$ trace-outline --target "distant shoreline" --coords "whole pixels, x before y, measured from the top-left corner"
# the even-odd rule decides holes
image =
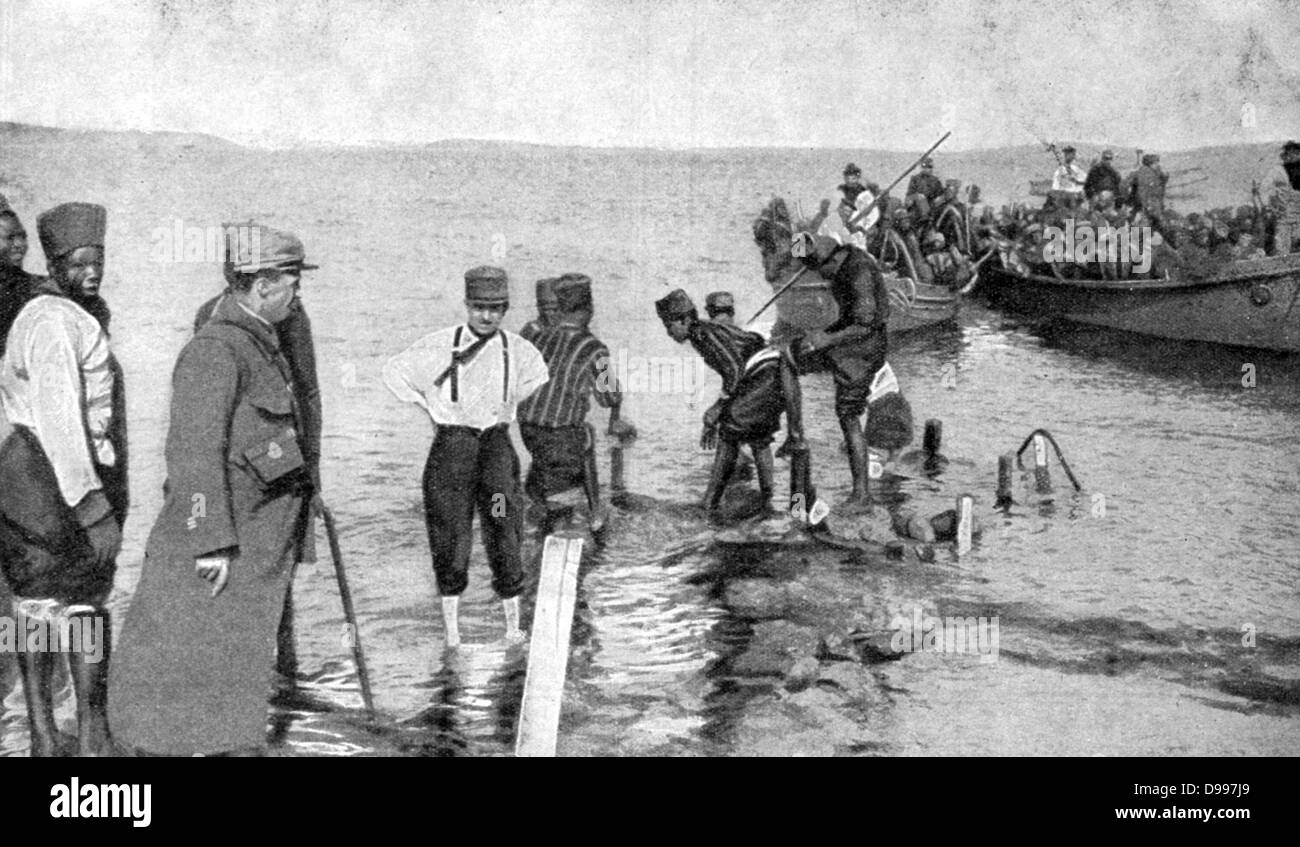
[[[146,141],[171,143],[177,146],[201,146],[207,148],[237,148],[256,151],[408,150],[494,148],[506,150],[574,150],[617,153],[626,152],[699,153],[757,153],[786,151],[792,153],[841,153],[846,156],[868,157],[905,155],[918,152],[910,149],[864,148],[845,146],[651,146],[556,144],[497,139],[453,138],[418,142],[372,141],[336,144],[289,140],[269,144],[247,143],[212,134],[169,130],[119,130],[88,127],[55,127],[17,122],[0,122],[0,142],[21,144],[21,137],[26,136],[38,143],[64,143],[74,141]],[[948,147],[946,154],[954,157],[999,154],[1045,154],[1041,144],[1028,144],[990,147]],[[1185,148],[1158,148],[1162,154],[1196,154],[1216,150],[1280,146],[1286,138],[1224,144],[1211,144]],[[1110,147],[1122,150],[1137,149],[1135,145],[1061,138],[1054,141],[1059,148],[1069,144],[1088,150]]]

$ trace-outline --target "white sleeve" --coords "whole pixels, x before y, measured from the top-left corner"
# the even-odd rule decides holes
[[[516,336],[519,350],[517,357],[516,402],[521,402],[526,399],[549,380],[549,371],[544,359],[535,346],[526,340]]]
[[[92,447],[101,465],[111,466],[116,464],[116,457],[112,443],[107,439],[111,421],[114,377],[110,362],[109,340],[101,329],[88,338],[87,350],[81,361],[81,375],[85,393],[86,425]]]
[[[67,312],[58,312],[41,318],[27,337],[26,361],[32,364],[33,379],[40,381],[31,398],[33,430],[52,466],[65,502],[73,508],[89,493],[102,487],[95,469],[87,439],[87,429],[82,412],[82,372],[76,342],[76,328]],[[101,391],[106,382],[111,403],[112,376],[107,367],[107,345],[101,345],[97,351],[103,354],[102,371],[94,377]],[[106,431],[111,407],[101,420]],[[96,347],[91,344],[92,366]]]
[[[420,372],[421,359],[418,342],[390,359],[383,368],[383,379],[388,389],[400,400],[418,405],[428,410],[428,405],[423,390],[419,387],[418,376]]]

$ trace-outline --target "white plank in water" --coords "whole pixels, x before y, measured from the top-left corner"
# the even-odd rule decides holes
[[[575,606],[578,571],[583,545],[583,538],[552,535],[545,540],[533,621],[526,676],[517,735],[516,756],[553,757],[556,751],[562,697],[567,667],[572,620]]]

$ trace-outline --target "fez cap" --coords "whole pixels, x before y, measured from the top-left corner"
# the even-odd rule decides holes
[[[37,219],[37,229],[42,248],[48,259],[60,258],[82,247],[93,246],[103,247],[106,228],[106,211],[104,207],[96,204],[74,202],[60,205],[41,213]]]
[[[560,310],[564,312],[574,312],[592,308],[591,280],[589,276],[579,273],[565,273],[555,283],[555,296]]]
[[[509,280],[505,270],[492,266],[478,266],[467,271],[464,276],[465,282],[465,296],[468,301],[483,303],[509,303]]]
[[[543,278],[536,281],[535,286],[535,297],[538,304],[547,304],[554,305],[556,301],[555,285],[558,280],[557,278]]]
[[[730,292],[722,291],[709,293],[706,298],[706,310],[710,312],[730,310],[734,312],[734,297]]]
[[[921,168],[932,168],[934,164],[932,157],[926,156],[921,163]]]
[[[861,175],[862,171],[855,163],[850,162],[845,167],[843,171],[843,176],[856,175]]]
[[[655,303],[656,311],[661,320],[666,322],[688,316],[692,316],[697,314],[696,306],[686,292],[680,288],[672,291],[666,296]]]
[[[1062,153],[1076,153],[1076,148],[1071,145],[1067,145],[1062,148]]]
[[[265,270],[282,269],[314,270],[320,266],[306,263],[304,246],[296,235],[251,222],[223,224],[229,252],[225,269],[227,273],[248,274]]]

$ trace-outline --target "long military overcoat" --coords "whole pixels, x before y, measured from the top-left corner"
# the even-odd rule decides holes
[[[276,331],[227,297],[182,351],[174,371],[163,508],[149,536],[140,584],[129,608],[111,676],[110,725],[119,741],[150,752],[180,754],[234,750],[264,745],[276,631],[306,515],[309,486],[289,370],[279,349]],[[211,596],[212,585],[195,574],[195,558],[220,552],[232,555],[228,585],[216,598]]]

